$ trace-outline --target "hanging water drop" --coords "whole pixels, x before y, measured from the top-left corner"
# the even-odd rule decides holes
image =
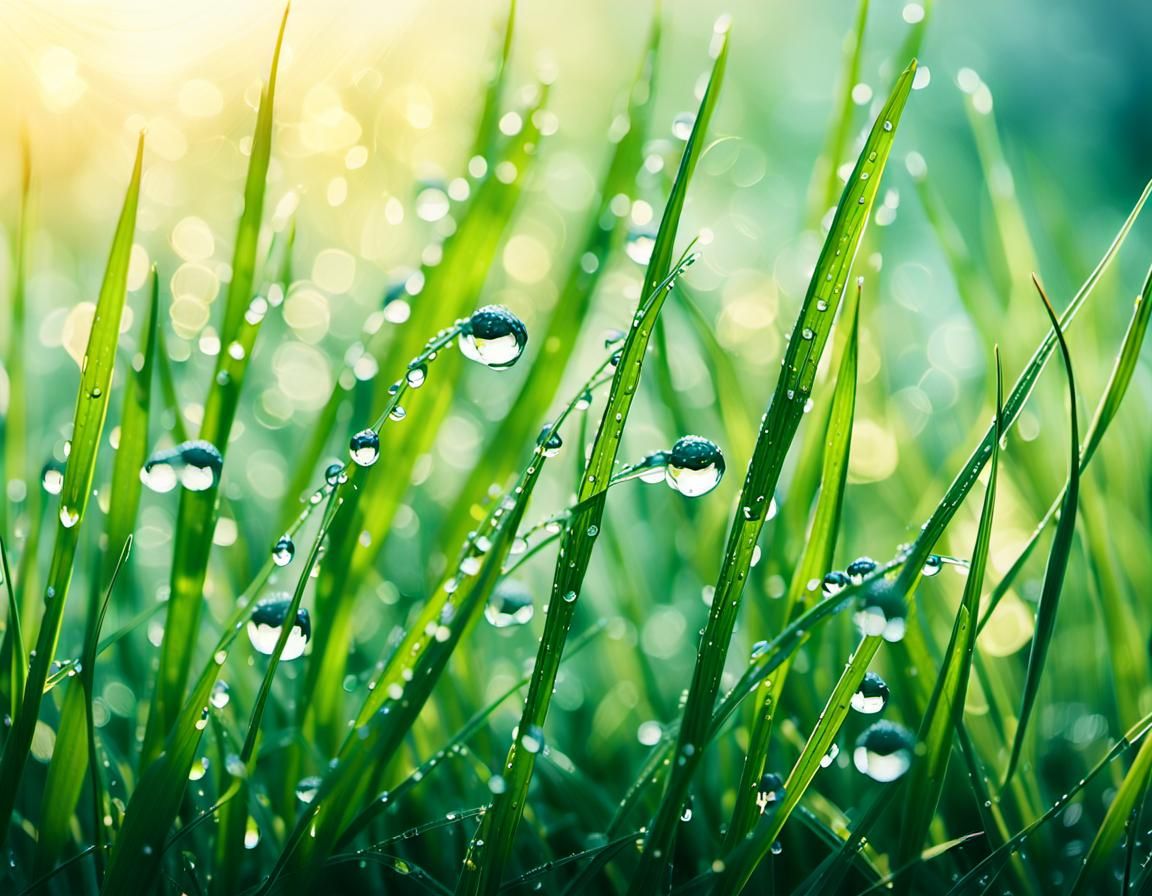
[[[539,753],[543,748],[545,741],[543,730],[538,726],[534,725],[529,727],[525,733],[520,738],[520,744],[528,753],[533,754]]]
[[[649,229],[634,228],[628,232],[625,248],[626,253],[631,260],[639,265],[646,265],[650,262],[655,244],[656,233]]]
[[[170,449],[154,452],[146,462],[140,474],[142,482],[155,492],[164,493],[171,491],[179,484],[189,491],[206,491],[217,484],[223,465],[223,458],[216,446],[204,440],[196,440],[182,443]]]
[[[217,681],[213,687],[210,698],[210,702],[212,706],[218,709],[223,709],[230,703],[230,688],[226,681]]]
[[[863,635],[870,636],[880,636],[890,642],[897,642],[903,639],[906,628],[907,605],[902,594],[889,582],[880,580],[863,595],[860,601],[860,606],[853,619]]]
[[[851,705],[853,709],[863,714],[874,714],[883,710],[888,702],[890,692],[886,683],[876,672],[868,672],[851,699]]]
[[[295,790],[295,796],[301,802],[307,804],[311,804],[317,796],[323,780],[317,776],[308,776],[300,780],[297,784]]]
[[[62,505],[59,512],[59,518],[62,525],[66,528],[73,528],[79,522],[80,514],[78,510],[66,505]]]
[[[845,571],[853,584],[860,584],[864,578],[875,570],[877,566],[876,562],[869,557],[863,556],[853,561],[847,566]]]
[[[272,551],[272,558],[275,565],[279,567],[287,566],[293,560],[296,548],[292,539],[289,535],[285,534],[274,544]]]
[[[677,139],[683,141],[687,141],[691,135],[696,119],[695,114],[690,112],[681,112],[674,117],[672,122],[671,129],[672,135]]]
[[[406,374],[406,380],[409,387],[415,389],[419,388],[425,383],[427,374],[427,367],[423,364],[419,364],[409,368]]]
[[[407,414],[406,410],[400,405],[396,405],[389,413],[389,417],[392,421],[397,422],[404,420],[406,418]]]
[[[343,463],[336,462],[329,465],[325,471],[325,481],[330,486],[336,486],[347,482],[347,475]]]
[[[531,593],[521,584],[513,580],[504,580],[498,585],[485,608],[485,618],[494,628],[506,628],[526,624],[531,620],[534,614],[534,605]]]
[[[838,756],[840,751],[838,744],[832,743],[828,751],[820,760],[820,766],[823,768],[827,768],[831,766]]]
[[[783,779],[776,773],[769,772],[762,775],[759,783],[756,803],[762,814],[770,807],[783,798],[785,791]]]
[[[41,472],[41,481],[44,491],[51,495],[59,495],[63,489],[65,464],[51,457],[46,463]]]
[[[845,572],[839,571],[831,571],[824,576],[822,582],[822,593],[826,598],[834,596],[838,594],[851,584],[851,580]]]
[[[857,741],[853,757],[856,768],[876,781],[884,783],[894,781],[903,775],[911,765],[916,740],[911,732],[899,725],[886,721],[879,721],[865,730]]]
[[[942,558],[938,555],[932,554],[926,560],[921,570],[923,577],[932,577],[936,575],[941,571],[943,564]]]
[[[372,466],[378,459],[380,451],[380,442],[378,433],[374,430],[369,428],[361,431],[350,438],[349,445],[349,455],[353,462],[362,467]]]
[[[715,443],[702,437],[689,435],[678,440],[669,453],[665,470],[665,478],[668,485],[685,496],[694,497],[706,494],[718,485],[725,471],[725,462],[721,451]]]
[[[563,445],[563,441],[558,431],[553,431],[553,424],[546,424],[542,429],[537,440],[537,445],[541,447],[541,453],[546,457],[551,458],[558,455]]]
[[[489,305],[478,309],[468,320],[461,324],[458,339],[458,347],[465,357],[494,369],[506,369],[512,367],[522,355],[528,339],[528,332],[523,322],[503,306]]]
[[[272,654],[280,635],[292,602],[291,597],[285,594],[264,599],[257,604],[248,623],[247,629],[250,641],[257,651],[266,655]],[[297,659],[302,656],[311,634],[310,616],[306,609],[299,608],[281,657],[285,661]]]

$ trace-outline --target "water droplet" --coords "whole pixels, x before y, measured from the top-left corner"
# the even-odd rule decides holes
[[[300,780],[297,784],[295,790],[295,795],[298,800],[306,804],[311,804],[317,795],[322,783],[322,779],[317,776],[308,776]]]
[[[552,458],[558,455],[563,445],[563,441],[558,431],[552,431],[552,424],[546,424],[542,429],[536,443],[542,447],[542,454],[546,457]]]
[[[933,554],[927,558],[922,568],[922,575],[925,577],[932,577],[938,574],[942,570],[943,562],[940,556]]]
[[[875,561],[868,557],[863,556],[858,558],[848,565],[845,571],[852,584],[860,584],[865,577],[870,574],[876,569],[877,565]]]
[[[628,232],[625,248],[626,253],[631,260],[639,265],[649,265],[655,244],[656,233],[649,229],[634,228]]]
[[[577,592],[574,590],[569,590],[563,595],[563,599],[565,603],[570,603],[574,602],[577,598]]]
[[[372,466],[378,459],[380,451],[380,442],[378,433],[372,429],[365,429],[352,436],[349,442],[349,454],[354,463],[362,467]]]
[[[891,782],[902,776],[911,765],[915,740],[911,732],[899,725],[886,721],[880,721],[866,729],[857,740],[853,757],[856,768],[878,782]]]
[[[423,364],[419,364],[408,369],[405,377],[409,387],[414,389],[419,388],[425,383],[427,374],[427,367]]]
[[[70,507],[66,505],[62,505],[59,512],[59,518],[62,525],[66,528],[72,528],[79,522],[80,516],[79,510]]]
[[[464,576],[474,576],[480,571],[482,563],[481,557],[473,555],[464,558],[459,565],[459,572]]]
[[[544,745],[545,741],[544,733],[540,727],[534,725],[529,727],[525,733],[520,738],[520,744],[528,753],[535,754],[540,752]]]
[[[465,357],[494,369],[506,369],[512,367],[522,355],[528,339],[528,333],[524,324],[504,306],[490,305],[478,309],[460,328],[458,347]]]
[[[261,600],[255,607],[247,627],[249,638],[254,648],[262,654],[269,655],[273,653],[292,601],[290,596],[283,594]],[[311,634],[311,625],[309,613],[305,608],[299,608],[293,625],[281,657],[285,661],[294,660],[302,656]]]
[[[586,389],[578,398],[574,405],[575,410],[583,411],[588,409],[591,405],[592,401],[592,392]]]
[[[867,672],[860,686],[851,698],[851,705],[854,710],[864,714],[874,714],[883,710],[889,700],[889,689],[885,681],[876,672]]]
[[[173,448],[154,452],[145,463],[140,475],[142,482],[155,492],[164,493],[171,491],[179,484],[189,491],[204,491],[212,488],[217,484],[223,465],[223,458],[216,446],[204,440],[196,440],[182,443]]]
[[[329,486],[335,486],[347,482],[347,475],[343,463],[336,462],[329,465],[325,471],[325,480]]]
[[[681,112],[674,117],[671,127],[672,135],[676,138],[683,141],[687,141],[691,135],[695,122],[695,114],[690,112]]]
[[[494,775],[488,779],[488,787],[491,793],[498,795],[504,793],[506,790],[507,785],[505,779],[499,775]]]
[[[764,774],[761,778],[758,786],[757,805],[762,813],[782,798],[785,792],[783,779],[777,774],[770,772]]]
[[[854,616],[854,621],[863,634],[869,636],[880,636],[890,642],[897,642],[903,639],[906,628],[907,605],[902,594],[888,582],[881,580],[868,590],[861,599],[860,606]]]
[[[400,405],[396,405],[389,413],[389,417],[392,421],[397,422],[404,420],[406,418],[407,414],[406,410]]]
[[[59,495],[63,489],[65,464],[53,458],[47,461],[41,472],[41,481],[44,491],[52,495]]]
[[[706,494],[718,485],[725,471],[725,462],[719,447],[711,441],[702,437],[689,435],[678,440],[668,454],[665,478],[668,485],[685,496],[694,497]]]
[[[893,129],[893,123],[889,120],[885,120],[883,123],[883,130],[886,132],[891,132]]]
[[[218,681],[214,684],[210,699],[212,706],[218,709],[223,709],[230,703],[230,689],[228,684],[223,681]]]
[[[292,539],[289,535],[285,534],[274,545],[272,551],[272,559],[276,566],[281,567],[287,566],[291,562],[294,557],[296,548]]]
[[[840,753],[838,744],[832,743],[828,751],[820,760],[820,765],[822,768],[826,768],[830,767]]]
[[[498,585],[485,608],[485,618],[493,627],[504,628],[526,624],[532,619],[534,612],[534,605],[531,593],[521,584],[513,580],[504,580]]]
[[[837,571],[832,571],[825,575],[822,581],[822,592],[825,597],[832,597],[838,594],[851,584],[850,578],[845,572]]]

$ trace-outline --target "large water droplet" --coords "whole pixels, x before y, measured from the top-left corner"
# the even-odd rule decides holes
[[[527,342],[528,334],[525,325],[504,306],[490,305],[479,309],[461,326],[458,345],[465,357],[494,369],[506,369],[512,367],[522,354]]]
[[[264,599],[257,604],[248,623],[247,630],[251,643],[257,651],[266,655],[272,654],[279,637],[292,601],[290,596],[285,594]],[[298,608],[296,618],[281,656],[282,660],[293,660],[302,656],[311,634],[311,625],[309,613],[305,608]]]
[[[347,482],[347,476],[343,464],[339,462],[329,464],[325,471],[325,481],[330,486],[335,486]]]
[[[938,555],[932,554],[927,558],[922,568],[922,575],[925,577],[932,577],[936,575],[941,571],[943,564],[942,558]]]
[[[322,779],[317,776],[309,776],[300,780],[297,784],[295,790],[295,795],[297,799],[306,804],[312,803],[316,796],[322,784]]]
[[[283,567],[288,565],[294,557],[296,548],[292,539],[289,535],[285,534],[274,545],[272,551],[272,559],[276,566]]]
[[[353,436],[349,442],[349,454],[354,463],[362,467],[369,467],[377,461],[380,451],[380,442],[378,433],[372,429],[365,429]]]
[[[195,440],[182,443],[173,448],[154,452],[146,462],[141,472],[141,481],[155,492],[164,493],[171,491],[178,484],[190,491],[205,491],[217,485],[223,464],[223,458],[216,446],[206,440]]]
[[[861,633],[868,636],[880,636],[890,642],[897,642],[903,639],[906,628],[907,605],[902,594],[888,582],[881,580],[870,588],[861,598],[859,608],[853,618]]]
[[[878,782],[891,782],[902,776],[911,765],[916,740],[911,732],[899,725],[886,721],[880,721],[866,729],[857,741],[853,757],[856,768]]]
[[[45,464],[41,473],[41,481],[44,491],[52,495],[59,495],[63,489],[65,464],[51,457]]]
[[[868,557],[863,556],[853,561],[847,566],[845,571],[853,584],[858,584],[868,575],[876,569],[877,565],[875,561]]]
[[[715,488],[722,479],[725,469],[725,462],[719,447],[711,441],[702,437],[689,435],[678,440],[668,455],[665,478],[668,485],[685,496],[694,497],[703,495]]]
[[[825,575],[822,581],[822,592],[825,597],[832,597],[838,594],[852,583],[849,577],[846,573],[839,571],[832,571]]]
[[[768,772],[762,776],[759,783],[756,803],[762,814],[782,798],[785,792],[783,779],[776,773]]]
[[[876,672],[867,672],[860,686],[851,698],[851,705],[854,710],[864,714],[874,714],[883,710],[889,699],[889,689],[885,681]]]
[[[531,593],[521,584],[513,580],[505,580],[496,588],[485,609],[485,617],[490,624],[497,628],[504,628],[526,624],[532,619],[534,612],[534,605]]]

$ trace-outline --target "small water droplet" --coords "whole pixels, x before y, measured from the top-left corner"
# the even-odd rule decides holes
[[[41,472],[41,481],[44,491],[51,495],[59,495],[63,489],[65,468],[64,463],[52,458],[46,462]]]
[[[287,566],[291,562],[294,557],[296,548],[292,539],[289,535],[285,534],[274,544],[272,551],[272,558],[275,565],[281,567]]]
[[[409,368],[406,374],[406,380],[409,387],[415,389],[419,388],[425,383],[427,374],[427,367],[423,364],[419,364]]]
[[[297,784],[295,790],[295,796],[301,802],[307,804],[311,804],[317,796],[323,780],[317,776],[308,776],[300,780]]]

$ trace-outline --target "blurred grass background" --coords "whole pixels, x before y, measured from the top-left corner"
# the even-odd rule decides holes
[[[1037,269],[1060,307],[1092,268],[1152,170],[1152,83],[1139,75],[1152,33],[1152,11],[1136,0],[1109,4],[937,2],[919,55],[922,68],[857,270],[865,276],[858,403],[839,560],[890,556],[913,536],[991,415],[991,341],[998,341],[1011,378],[1049,327],[1027,279]],[[720,344],[739,364],[747,430],[726,431],[716,408],[714,373],[673,299],[667,313],[673,382],[693,428],[725,447],[731,475],[708,501],[686,509],[676,494],[632,484],[609,501],[609,540],[593,564],[584,621],[605,616],[613,648],[594,647],[561,671],[554,742],[590,780],[616,782],[645,722],[668,720],[689,674],[715,570],[755,424],[773,387],[784,343],[821,243],[813,174],[842,90],[840,49],[856,5],[826,0],[803,5],[738,1],[668,4],[647,171],[631,213],[636,232],[655,230],[678,146],[673,121],[696,104],[712,20],[733,13],[731,68],[680,233],[702,233],[703,258],[686,278]],[[194,433],[218,341],[213,306],[226,280],[256,102],[281,8],[278,3],[19,2],[0,7],[0,285],[8,293],[24,127],[32,144],[34,217],[29,265],[30,470],[62,451],[76,378],[123,179],[140,127],[149,135],[128,308],[141,316],[149,263],[158,265],[168,313],[164,321],[184,414]],[[208,587],[219,617],[274,541],[294,457],[331,390],[342,359],[387,290],[416,270],[426,247],[451,226],[444,195],[464,170],[504,6],[493,2],[299,3],[293,5],[282,64],[268,193],[273,229],[297,215],[293,286],[257,347],[224,478],[225,507]],[[648,4],[521,2],[510,84],[517,89],[543,73],[553,83],[540,155],[484,297],[508,305],[539,333],[580,240],[605,160],[612,112],[635,72],[651,12]],[[1108,552],[1074,553],[1053,659],[1059,669],[1038,736],[1066,739],[1073,751],[1113,739],[1135,720],[1118,714],[1097,607],[1100,565],[1110,568],[1143,633],[1152,630],[1144,589],[1152,574],[1149,523],[1152,382],[1146,353],[1126,405],[1085,482],[1085,538]],[[373,596],[359,600],[355,667],[365,668],[408,606],[432,589],[445,563],[437,541],[439,523],[539,348],[530,341],[525,363],[503,377],[469,370],[432,454],[417,463],[415,481],[378,562]],[[1064,382],[1049,372],[1008,444],[990,564],[993,581],[1006,570],[1064,479],[1066,427]],[[1143,221],[1070,339],[1085,411],[1100,393],[1148,258],[1149,226]],[[925,10],[918,3],[872,3],[853,126],[862,131],[904,61],[894,54]],[[606,278],[567,380],[574,387],[599,358],[604,330],[627,324],[644,271],[622,252]],[[490,699],[514,683],[535,642],[525,628],[479,632],[469,688]],[[133,561],[140,595],[167,587],[173,502],[146,494]],[[979,643],[992,662],[1026,648],[1043,562],[1038,555]],[[789,709],[813,717],[851,647],[848,618],[839,635],[799,655]],[[746,646],[771,634],[786,572],[772,557],[757,567],[737,636]],[[668,446],[680,433],[651,390],[625,434],[625,458]],[[104,680],[105,720],[134,716],[142,677]],[[941,597],[923,612],[950,620],[963,580],[946,574],[923,587]],[[939,549],[967,557],[979,508],[967,506]],[[558,476],[540,488],[530,520],[566,505],[572,480]],[[345,407],[329,447],[336,456],[367,410]],[[516,575],[543,596],[550,564],[532,563]],[[78,649],[81,627],[64,628],[63,652]],[[947,218],[945,247],[925,208]],[[24,486],[9,472],[8,499],[21,502]],[[384,326],[403,324],[403,304],[391,305]],[[852,803],[854,773],[844,770],[843,802]],[[980,714],[982,694],[974,682],[968,710]],[[636,649],[655,673],[638,678]],[[1148,689],[1134,703],[1152,710]],[[134,325],[121,347],[133,351]]]

